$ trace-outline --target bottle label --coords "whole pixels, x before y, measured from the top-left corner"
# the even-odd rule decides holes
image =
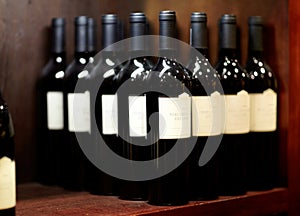
[[[241,134],[248,133],[250,130],[250,98],[248,92],[244,90],[243,90],[235,95],[225,95],[225,129],[224,133],[227,134]]]
[[[16,184],[15,165],[15,161],[13,161],[9,158],[5,156],[0,159],[0,210],[7,209],[14,207],[15,207],[16,203]]]
[[[219,92],[215,92],[209,96],[193,96],[192,99],[192,132],[193,136],[209,136],[220,135],[221,133],[221,126],[220,117],[221,113],[220,104],[221,96]]]
[[[61,92],[47,92],[47,125],[49,130],[61,130],[64,128],[63,109],[63,93]]]
[[[187,138],[191,136],[191,98],[188,94],[184,93],[178,97],[169,98],[165,97],[159,97],[159,135],[160,139],[172,139]]]
[[[68,96],[68,128],[70,132],[89,132],[89,134],[91,130],[90,111],[90,93],[91,92],[87,91],[84,93],[69,93]]]
[[[131,137],[137,137],[146,136],[147,134],[147,122],[146,103],[146,96],[129,96],[128,100],[129,108],[129,132]]]
[[[117,94],[113,95],[102,95],[102,133],[107,135],[118,134],[118,105]]]
[[[267,132],[274,131],[276,130],[277,118],[277,94],[271,89],[267,89],[262,93],[254,94],[250,94],[251,104],[251,111],[250,130],[254,132]]]

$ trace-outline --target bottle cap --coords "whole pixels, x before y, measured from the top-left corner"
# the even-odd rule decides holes
[[[193,12],[191,15],[191,28],[190,43],[194,48],[207,49],[208,47],[208,39],[207,24],[206,26],[207,21],[207,17],[206,13],[200,12]]]
[[[193,12],[191,15],[191,22],[207,22],[207,17],[206,13],[202,12]]]
[[[233,14],[224,14],[221,19],[221,24],[236,24],[236,16]]]
[[[144,13],[142,12],[135,12],[130,14],[129,22],[132,23],[146,23],[146,17]]]
[[[96,20],[92,18],[88,18],[88,51],[90,52],[94,52],[96,49],[96,40],[97,42],[96,35]]]
[[[56,27],[57,26],[61,26],[65,25],[65,18],[53,18],[52,21],[52,26]]]
[[[102,24],[114,24],[118,22],[118,19],[116,14],[105,14],[103,15],[102,16]]]
[[[86,16],[78,16],[76,17],[75,18],[75,25],[87,25],[88,21],[88,17]]]
[[[171,10],[163,10],[165,11],[160,11],[159,18],[160,21],[175,21],[176,19],[176,12]]]
[[[263,25],[263,20],[261,16],[250,16],[248,19],[248,24],[251,25]]]

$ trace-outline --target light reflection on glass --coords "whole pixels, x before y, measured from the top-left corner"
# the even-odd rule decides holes
[[[78,78],[80,79],[85,77],[88,76],[88,71],[86,70],[84,70],[78,74]]]
[[[60,71],[56,73],[55,76],[56,79],[59,79],[64,77],[64,71]]]

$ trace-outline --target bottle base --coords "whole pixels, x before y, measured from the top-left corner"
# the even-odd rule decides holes
[[[150,201],[149,199],[148,204],[158,206],[180,206],[185,205],[189,203],[188,201],[183,201],[177,202],[169,201],[171,202],[167,201]]]
[[[7,209],[1,210],[0,211],[0,216],[15,216],[16,215],[15,211],[15,207]]]

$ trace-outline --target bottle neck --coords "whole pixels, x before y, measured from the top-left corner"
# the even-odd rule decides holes
[[[61,52],[57,53],[55,52],[51,54],[51,59],[57,64],[61,64],[65,65],[66,63],[66,54],[65,52]]]
[[[84,53],[88,51],[88,43],[87,26],[85,25],[77,25],[75,28],[75,53]]]
[[[89,18],[88,29],[88,51],[91,55],[92,54],[96,52],[97,40],[96,24],[94,20],[91,18]]]
[[[88,62],[89,57],[89,53],[87,52],[75,52],[74,56],[75,60],[81,62],[79,63],[84,64]],[[80,60],[83,59],[84,59],[84,60]],[[85,60],[85,62],[83,61]]]
[[[97,54],[96,50],[91,50],[93,51],[89,51],[88,54],[89,57],[93,57]]]
[[[160,59],[165,58],[172,60],[176,60],[176,50],[174,49],[160,49],[159,51],[160,55]]]
[[[249,33],[248,38],[249,36],[248,45],[248,57],[254,57],[259,58],[261,59],[263,55],[263,27],[260,25],[249,25]]]
[[[192,22],[191,25],[191,33],[190,31],[191,36],[190,40],[191,46],[192,46],[197,49],[207,49],[208,47],[208,34],[207,29],[206,22]]]
[[[195,48],[197,51],[201,53],[204,57],[208,59],[208,48]]]
[[[166,37],[176,38],[176,24],[175,20],[169,21],[169,20],[167,21],[160,21],[160,27],[159,32],[160,30],[160,36],[164,36],[162,37],[160,37],[160,42],[159,44],[160,52],[175,52],[175,45],[173,40]]]
[[[52,35],[51,52],[54,53],[61,53],[65,52],[65,29],[64,25],[60,25],[62,26],[56,26],[52,27]]]
[[[107,51],[112,51],[114,50],[110,50],[106,47],[113,44],[118,41],[118,36],[117,32],[118,28],[117,23],[111,23],[107,24],[102,24],[102,45],[104,49],[105,47]]]
[[[5,103],[3,98],[2,95],[1,90],[0,93],[0,104],[1,104]]]
[[[117,58],[116,57],[116,52],[112,51],[103,51],[101,52],[102,54],[103,59],[108,59],[106,58],[111,59]]]
[[[248,53],[248,59],[251,58],[255,57],[257,59],[263,59],[263,51],[251,50],[249,50]]]
[[[221,24],[220,29],[220,34],[219,32],[220,38],[219,37],[220,47],[222,49],[236,49],[237,47],[237,28],[235,24]]]
[[[236,59],[238,58],[237,51],[236,49],[230,48],[221,48],[219,54],[219,59],[222,59],[226,57],[227,58],[232,59]]]
[[[130,47],[131,51],[141,51],[145,50],[145,41],[144,37],[139,37],[137,36],[141,36],[145,35],[146,27],[146,23],[144,22],[131,22],[130,25],[130,37],[132,37]]]

